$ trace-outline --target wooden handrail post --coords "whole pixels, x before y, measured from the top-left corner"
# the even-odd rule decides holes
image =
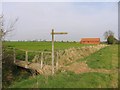
[[[41,70],[43,66],[43,52],[41,52]]]
[[[26,63],[25,67],[27,68],[28,60],[28,51],[25,51],[25,59]]]
[[[13,49],[14,55],[13,54],[14,57],[14,64],[16,61],[16,55],[15,48]]]

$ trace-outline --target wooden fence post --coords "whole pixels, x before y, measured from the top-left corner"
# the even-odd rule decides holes
[[[52,76],[54,73],[54,29],[52,29]]]
[[[43,66],[43,52],[41,52],[41,70]]]
[[[14,64],[16,61],[16,55],[15,48],[13,49],[14,55],[13,54],[14,57]]]
[[[25,68],[27,68],[28,60],[28,51],[25,51],[25,59],[26,63]]]
[[[58,70],[58,51],[56,54],[56,70]]]

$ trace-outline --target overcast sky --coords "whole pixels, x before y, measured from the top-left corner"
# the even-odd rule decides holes
[[[110,30],[114,32],[115,33],[115,37],[118,37],[118,7],[117,2],[44,2],[46,3],[40,2],[15,2],[4,2],[3,5],[3,13],[6,19],[6,21],[11,21],[18,17],[19,19],[15,26],[15,30],[8,35],[6,39],[9,40],[36,40],[34,39],[41,40],[51,40],[51,35],[50,35],[52,28],[55,29],[56,32],[63,31],[68,32],[68,34],[66,35],[57,35],[55,36],[55,40],[67,40],[74,41],[72,40],[79,41],[80,41],[81,38],[90,37],[98,37],[102,39],[100,40],[104,40],[104,39],[103,35],[105,31]],[[6,25],[10,24],[8,23],[10,22],[6,22]]]

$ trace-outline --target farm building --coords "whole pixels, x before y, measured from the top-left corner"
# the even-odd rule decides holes
[[[100,44],[100,38],[82,38],[80,42],[82,44]]]

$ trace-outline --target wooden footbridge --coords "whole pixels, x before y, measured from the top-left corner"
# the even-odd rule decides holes
[[[52,75],[52,58],[51,60],[52,55],[51,57],[52,53],[51,55],[52,52],[46,51],[31,51],[19,49],[15,49],[15,47],[13,50],[14,54],[13,52],[14,56],[13,54],[14,58],[14,64],[18,66],[23,68],[32,70],[36,72],[38,74],[45,74],[47,72],[48,73],[49,71],[49,75],[51,73]],[[25,59],[23,60],[21,60],[17,59],[17,50],[24,52],[25,53],[24,57],[25,55]],[[58,52],[55,52],[56,56],[55,61],[57,61],[53,64],[56,64],[54,68],[55,70],[55,72],[58,68]],[[29,53],[34,53],[34,59],[33,57],[32,61],[27,59],[29,58]],[[45,63],[46,59],[47,61],[48,56],[45,54],[49,54],[49,64]],[[36,53],[38,54],[35,54]]]
[[[28,69],[35,71],[40,74],[43,74],[45,72],[51,71],[52,76],[57,69],[58,71],[58,52],[55,52],[54,51],[54,35],[59,34],[59,35],[63,34],[67,34],[67,32],[54,32],[54,30],[53,28],[51,33],[52,37],[52,52],[44,51],[31,51],[19,49],[20,50],[24,52],[25,52],[25,59],[23,60],[19,60],[15,57],[17,56],[16,53],[17,53],[16,50],[18,50],[14,48],[13,50],[14,52],[14,64],[18,66],[23,68]],[[50,58],[51,64],[47,65],[48,64],[44,64],[44,61],[47,59],[42,57],[44,56],[42,55],[46,54],[47,53],[51,54]],[[35,60],[33,62],[29,61],[28,58],[29,57],[28,53],[32,52],[35,53],[36,52],[40,54],[36,56],[36,54],[34,58]],[[55,53],[56,53],[56,59],[55,57]],[[55,65],[56,63],[56,67]]]

